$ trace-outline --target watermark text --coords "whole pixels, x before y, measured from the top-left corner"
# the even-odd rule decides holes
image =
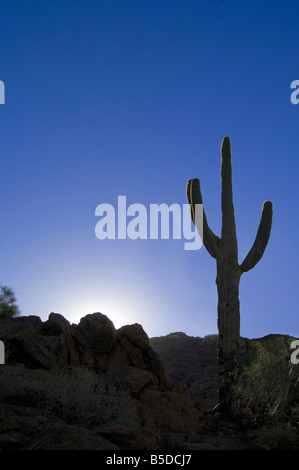
[[[0,80],[0,104],[5,104],[5,87],[4,82]]]
[[[0,365],[3,364],[5,364],[5,347],[3,341],[0,341]]]
[[[296,90],[292,92],[290,97],[291,103],[295,105],[299,103],[299,80],[293,80],[290,87],[291,89],[295,89]]]
[[[292,341],[291,346],[290,344],[291,349],[295,349],[296,350],[292,352],[290,360],[292,364],[299,364],[299,339]]]
[[[127,207],[126,196],[118,196],[118,200],[117,211],[111,204],[105,203],[100,204],[96,207],[95,216],[100,217],[95,227],[95,235],[99,240],[110,239],[129,239],[133,240],[142,239],[185,239],[184,250],[197,250],[202,247],[203,229],[203,204],[196,204],[194,217],[195,221],[195,227],[192,227],[189,204],[183,204],[182,210],[180,205],[176,203],[169,205],[164,203],[158,204],[150,204],[149,211],[143,204],[137,203],[132,204]]]

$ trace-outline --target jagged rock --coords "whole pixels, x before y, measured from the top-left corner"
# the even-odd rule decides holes
[[[28,327],[34,327],[37,332],[41,332],[43,323],[39,316],[28,315],[30,316],[23,316],[11,318],[10,319],[4,318],[0,318],[0,338],[3,339],[9,335],[16,333]]]
[[[78,330],[87,341],[91,350],[91,354],[94,358],[96,368],[100,370],[110,352],[115,340],[116,332],[114,325],[108,317],[99,313],[96,313],[87,315],[81,319],[77,327]]]
[[[33,327],[28,326],[23,329],[21,329],[17,332],[9,336],[5,342],[6,350],[8,356],[5,362],[15,364],[20,363],[32,368],[42,368],[49,370],[55,363],[55,350],[57,350],[58,345],[58,341],[56,337],[45,337],[39,334],[38,330]]]
[[[149,339],[141,325],[128,325],[116,330],[113,324],[106,316],[99,313],[90,314],[82,318],[78,325],[71,325],[61,314],[51,313],[47,321],[42,322],[36,317],[13,318],[0,323],[0,331],[6,347],[6,366],[20,372],[26,383],[26,388],[9,394],[4,401],[6,405],[33,411],[48,392],[44,385],[40,391],[36,391],[36,381],[47,382],[47,374],[74,368],[82,368],[93,372],[98,378],[98,386],[109,393],[126,391],[132,403],[128,409],[136,408],[137,424],[132,427],[129,420],[122,416],[124,424],[120,425],[117,420],[99,434],[90,436],[88,431],[79,425],[75,427],[72,423],[57,423],[54,427],[47,422],[47,427],[40,432],[42,438],[33,443],[35,449],[83,449],[87,448],[100,449],[132,448],[157,449],[171,442],[181,441],[197,420],[198,413],[189,400],[177,386],[172,385],[160,357],[149,344]],[[54,391],[62,402],[53,408],[56,414],[62,410],[65,391]],[[10,445],[8,440],[4,437],[5,445]],[[15,442],[12,435],[11,446]],[[3,433],[7,430],[4,426]]]
[[[256,410],[245,401],[240,423],[223,422],[215,412],[215,404],[218,381],[216,366],[216,337],[190,338],[180,332],[150,341],[140,324],[128,325],[116,330],[112,322],[104,315],[97,313],[82,318],[78,325],[71,324],[60,314],[52,312],[44,323],[36,316],[20,317],[0,320],[0,339],[5,343],[5,364],[0,369],[0,448],[43,450],[74,449],[130,450],[145,449],[149,450],[170,449],[200,450],[217,449],[249,449],[254,447],[252,436]],[[278,360],[281,356],[280,350],[287,361],[289,338],[271,335],[262,340],[247,340],[247,348],[258,365],[273,357],[273,345]],[[289,405],[298,403],[297,375],[293,375]],[[295,411],[292,418],[292,425],[296,427],[298,417]],[[284,445],[298,449],[298,444],[290,441]],[[204,408],[213,407],[213,414],[204,414]],[[89,418],[90,405],[95,407]],[[66,378],[58,375],[66,371]],[[81,414],[76,415],[79,406]]]
[[[49,370],[59,364],[60,367],[75,366],[85,366],[93,369],[101,373],[113,368],[123,369],[129,367],[150,372],[154,383],[157,387],[166,389],[171,386],[169,379],[160,357],[149,345],[149,339],[140,324],[128,325],[116,330],[113,324],[106,316],[99,313],[90,314],[82,318],[78,325],[71,325],[61,314],[51,313],[47,321],[43,323],[36,317],[25,317],[6,320],[0,322],[0,331],[5,342],[7,359],[7,364],[24,364],[31,369],[40,368]]]
[[[138,324],[122,326],[116,333],[115,341],[110,354],[106,361],[105,366],[106,370],[117,367],[121,367],[124,368],[130,366],[143,370],[149,371],[152,375],[154,383],[161,388],[170,386],[170,382],[160,357],[152,348],[149,344],[149,339],[141,325]]]
[[[51,312],[49,316],[47,321],[42,324],[42,330],[43,334],[51,336],[55,336],[64,335],[70,334],[71,328],[69,321],[65,319],[62,315]]]

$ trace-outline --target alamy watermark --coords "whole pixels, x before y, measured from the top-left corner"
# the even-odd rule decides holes
[[[2,341],[0,341],[0,365],[6,364],[5,363],[5,349],[4,342]]]
[[[296,350],[292,352],[290,360],[292,364],[299,364],[299,339],[292,341],[291,346],[290,344],[291,349],[295,349]]]
[[[293,80],[290,87],[291,89],[295,89],[296,90],[292,92],[290,97],[291,103],[296,105],[297,104],[299,103],[299,80]]]
[[[127,207],[126,196],[118,196],[118,200],[117,211],[111,204],[105,203],[99,204],[96,208],[95,215],[101,218],[96,224],[95,229],[95,235],[99,240],[110,239],[129,239],[133,240],[142,239],[172,239],[185,239],[184,250],[197,250],[202,247],[203,231],[203,204],[196,204],[194,217],[195,225],[192,231],[192,223],[189,204],[183,204],[183,209],[179,204],[174,203],[169,206],[165,203],[157,204],[150,204],[149,211],[143,204],[137,203],[132,204]],[[172,231],[171,228],[171,218],[172,220]]]
[[[0,104],[5,104],[5,87],[4,82],[0,80]]]

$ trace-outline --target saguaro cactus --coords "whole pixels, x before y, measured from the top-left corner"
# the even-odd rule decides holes
[[[219,400],[220,406],[228,411],[231,405],[231,395],[230,390],[232,373],[238,361],[237,356],[241,345],[240,328],[239,285],[241,275],[254,267],[262,257],[270,236],[273,210],[271,201],[264,202],[256,237],[252,247],[241,264],[238,263],[238,251],[235,218],[234,212],[232,182],[231,149],[229,137],[225,137],[222,142],[221,151],[221,194],[222,226],[221,239],[213,233],[208,224],[205,212],[203,209],[203,243],[210,255],[217,260],[217,276],[216,281],[218,293],[218,330],[219,334],[218,347],[218,362],[223,380],[219,393]],[[192,220],[195,225],[195,204],[203,204],[199,181],[198,179],[190,179],[187,184],[187,197],[190,207]]]

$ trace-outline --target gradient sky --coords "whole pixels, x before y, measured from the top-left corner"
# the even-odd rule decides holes
[[[82,316],[97,311],[107,315],[117,327],[130,323],[140,323],[149,336],[158,336],[179,330],[196,337],[217,333],[216,264],[203,247],[197,251],[184,251],[184,240],[98,240],[95,235],[95,208],[102,203],[117,205],[118,195],[126,195],[128,204],[186,204],[185,188],[188,178],[199,178],[209,226],[220,236],[221,226],[220,189],[220,146],[224,136],[231,137],[234,197],[240,262],[244,259],[255,238],[263,201],[273,200],[274,214],[271,237],[263,258],[255,268],[242,276],[240,285],[241,335],[250,338],[276,333],[298,336],[298,232],[299,106],[291,103],[291,81],[299,79],[298,57],[299,37],[297,1],[179,0],[0,0],[0,79],[5,83],[5,104],[0,106],[1,209],[0,256],[0,282],[14,288],[22,315],[38,315],[45,322],[50,312],[62,313],[71,323],[78,323]]]

